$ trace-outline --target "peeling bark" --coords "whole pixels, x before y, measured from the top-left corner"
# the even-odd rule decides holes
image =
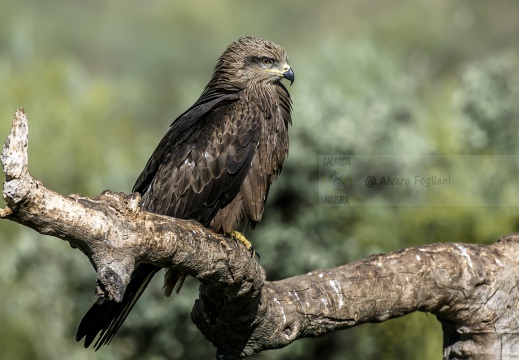
[[[216,234],[197,223],[144,212],[139,209],[140,195],[105,192],[99,196],[90,198],[75,194],[64,196],[48,190],[28,173],[27,145],[28,124],[24,111],[18,110],[9,136],[4,145],[1,159],[6,177],[3,194],[8,206],[0,211],[0,217],[32,228],[39,232],[66,240],[87,255],[97,272],[97,294],[120,301],[136,262],[145,262],[184,271],[201,282],[200,293],[192,312],[192,319],[205,336],[217,349],[217,357],[223,359],[241,358],[265,350],[283,347],[300,338],[317,336],[369,322],[380,322],[416,311],[430,312],[438,317],[444,332],[444,359],[515,359],[519,357],[518,316],[519,235],[510,235],[489,246],[457,243],[431,244],[373,256],[332,269],[320,270],[274,282],[265,281],[265,272],[243,245],[229,237]]]

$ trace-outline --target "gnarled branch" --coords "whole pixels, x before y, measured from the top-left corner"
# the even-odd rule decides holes
[[[202,332],[217,348],[218,358],[241,358],[264,350],[282,347],[302,337],[312,337],[370,322],[380,322],[416,311],[424,311],[437,315],[444,329],[444,358],[499,359],[512,359],[519,353],[518,320],[519,236],[509,236],[490,246],[455,243],[432,244],[369,257],[334,269],[320,270],[274,282],[265,281],[265,272],[244,247],[229,237],[216,234],[195,222],[171,218],[141,211],[139,207],[140,195],[109,192],[90,198],[75,194],[64,196],[48,190],[28,173],[27,144],[28,124],[24,111],[18,110],[9,136],[4,145],[1,159],[6,177],[3,195],[8,205],[0,211],[0,217],[28,226],[41,233],[64,239],[87,255],[97,272],[97,293],[120,302],[136,262],[146,262],[159,266],[179,269],[198,279],[203,284],[192,312],[192,319]]]

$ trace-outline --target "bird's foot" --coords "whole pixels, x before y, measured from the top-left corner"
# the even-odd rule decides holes
[[[244,244],[249,252],[250,252],[252,258],[255,255],[259,256],[254,249],[253,245],[248,240],[242,233],[236,230],[233,230],[227,234],[232,237],[234,239]]]

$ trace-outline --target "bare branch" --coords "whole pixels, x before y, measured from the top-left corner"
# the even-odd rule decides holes
[[[451,331],[445,334],[446,353],[457,356],[461,354],[489,359],[502,359],[505,354],[516,356],[518,325],[516,318],[518,305],[517,275],[519,247],[519,236],[509,236],[490,246],[455,243],[435,244],[405,249],[391,253],[376,255],[334,269],[314,271],[308,274],[272,283],[265,283],[266,293],[262,304],[269,308],[265,322],[277,325],[265,333],[271,346],[277,341],[280,347],[302,337],[313,337],[370,322],[380,322],[416,311],[429,312],[438,316],[444,327],[448,327]]]
[[[231,359],[285,346],[302,337],[313,337],[370,322],[380,322],[416,311],[429,312],[436,315],[444,328],[445,358],[498,359],[513,359],[518,352],[518,313],[519,236],[509,236],[490,246],[455,243],[433,244],[377,255],[332,269],[321,270],[279,281],[267,282],[263,270],[243,246],[231,238],[216,234],[195,222],[175,219],[141,211],[139,207],[140,195],[108,192],[90,199],[76,194],[64,196],[48,190],[28,173],[27,152],[28,123],[23,110],[18,110],[1,158],[7,180],[4,186],[4,198],[9,206],[0,211],[0,217],[28,226],[39,232],[66,240],[86,254],[97,271],[97,294],[120,301],[136,262],[146,262],[159,266],[179,269],[199,279],[202,285],[192,313],[193,320],[205,336],[217,347],[220,358]]]

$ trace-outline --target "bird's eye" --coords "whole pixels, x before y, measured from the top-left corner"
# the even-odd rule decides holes
[[[272,64],[272,60],[266,57],[263,57],[262,59],[262,63],[265,65],[270,65]]]

